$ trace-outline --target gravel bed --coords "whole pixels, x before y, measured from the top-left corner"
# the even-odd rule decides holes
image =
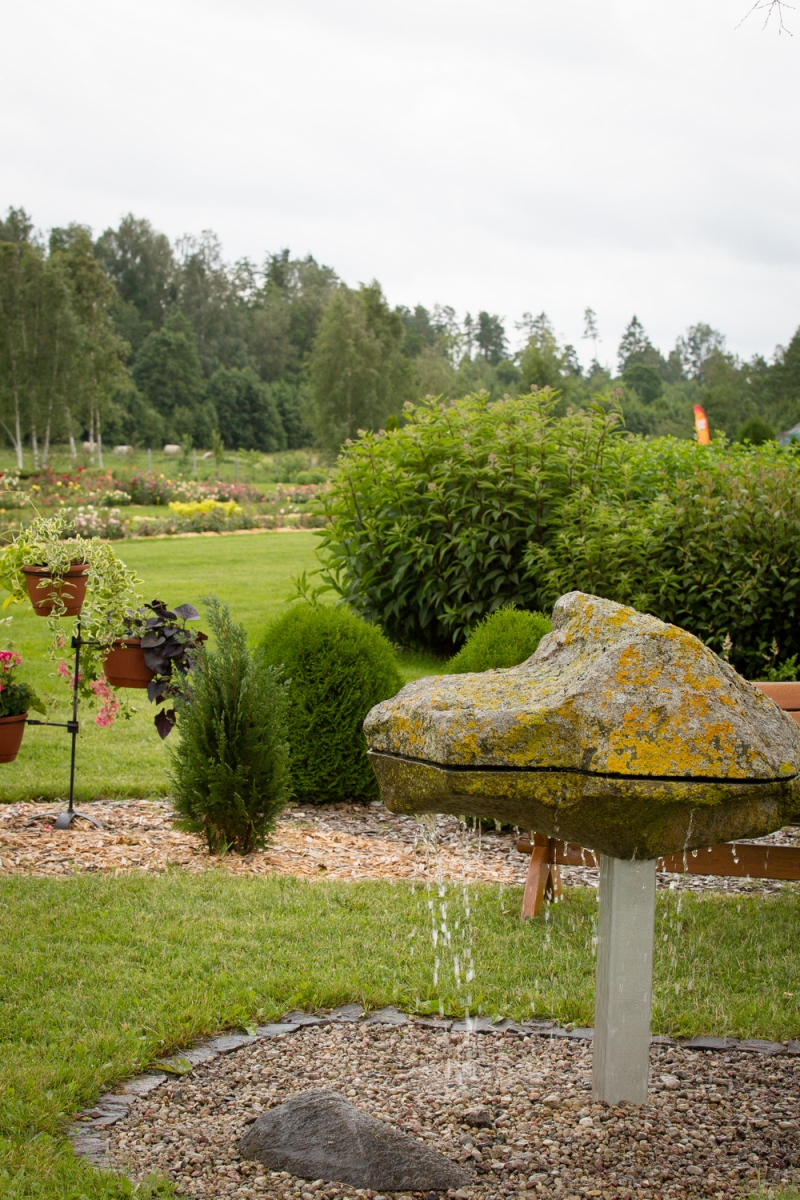
[[[672,1044],[652,1046],[650,1103],[640,1108],[591,1103],[591,1042],[563,1037],[549,1038],[532,1034],[466,1034],[414,1025],[387,1026],[363,1022],[305,1026],[297,1032],[252,1041],[194,1067],[190,1074],[163,1082],[147,1095],[117,1097],[124,1106],[110,1122],[107,1163],[138,1181],[155,1170],[172,1179],[181,1197],[274,1197],[283,1200],[345,1200],[376,1195],[324,1180],[302,1180],[239,1158],[237,1139],[258,1114],[307,1089],[333,1088],[359,1107],[461,1163],[473,1172],[473,1185],[452,1195],[459,1200],[481,1200],[525,1193],[533,1197],[713,1196],[718,1200],[750,1193],[758,1182],[789,1182],[800,1163],[800,1055],[767,1057],[741,1051],[703,1052]],[[102,1109],[86,1114],[90,1124],[103,1124]]]

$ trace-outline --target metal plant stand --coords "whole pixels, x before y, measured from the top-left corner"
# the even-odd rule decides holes
[[[69,829],[74,818],[80,818],[102,829],[102,824],[94,818],[76,810],[74,806],[74,793],[76,754],[76,741],[79,730],[78,713],[78,696],[81,646],[95,644],[81,638],[81,619],[79,614],[77,622],[77,631],[70,641],[75,653],[72,706],[72,719],[66,722],[55,722],[28,718],[27,725],[64,727],[71,735],[71,753],[68,809],[58,815],[54,828],[60,830]]]

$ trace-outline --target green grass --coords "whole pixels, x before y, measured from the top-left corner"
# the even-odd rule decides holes
[[[245,626],[252,640],[257,640],[268,622],[283,609],[293,575],[316,569],[317,536],[310,532],[219,536],[118,543],[117,554],[143,578],[145,599],[157,596],[172,604],[191,602],[198,606],[205,595],[214,594],[230,606],[234,618]],[[167,752],[152,724],[154,710],[141,690],[126,693],[135,711],[128,720],[120,719],[107,730],[94,725],[94,712],[85,708],[78,745],[76,794],[79,800],[165,794],[167,790]],[[69,740],[64,729],[28,728],[17,761],[0,767],[0,803],[22,800],[64,798],[68,786]],[[48,660],[49,636],[48,624],[27,606],[14,613],[11,631],[17,649],[24,655],[26,673],[49,704],[49,719],[66,720],[68,695],[66,683],[55,675],[55,664]],[[426,655],[401,654],[398,662],[405,681],[436,671],[441,664]]]
[[[465,1003],[446,960],[435,989],[425,892],[403,883],[336,883],[235,878],[222,871],[195,877],[175,871],[159,876],[0,879],[0,1195],[9,1200],[115,1200],[135,1194],[128,1183],[74,1159],[62,1135],[71,1113],[159,1055],[220,1029],[275,1017],[291,1006],[329,1006],[355,999],[367,1005],[455,1011]],[[658,895],[653,1029],[685,1036],[703,1032],[782,1039],[800,1034],[800,940],[797,936],[800,893],[789,891],[772,898]],[[592,1021],[596,894],[573,889],[547,920],[520,924],[518,889],[471,888],[476,969],[471,1005],[491,1015],[548,1015],[586,1025]],[[210,592],[220,596],[255,639],[283,605],[293,575],[315,567],[316,537],[305,533],[121,543],[117,552],[145,578],[145,596],[197,603]],[[79,798],[156,794],[166,789],[165,751],[152,726],[152,709],[134,692],[140,712],[104,731],[85,721],[79,744]],[[65,795],[69,743],[62,730],[29,729],[18,760],[0,770],[0,801]],[[47,660],[48,625],[28,612],[14,615],[14,638],[39,689],[61,698],[50,713],[55,720],[66,712],[66,689]],[[405,681],[442,670],[439,659],[405,652],[397,660]],[[139,1197],[172,1194],[153,1181],[135,1192]],[[458,889],[449,889],[451,919],[460,914]]]
[[[301,469],[319,468],[323,456],[311,450],[254,455],[231,450],[225,450],[223,461],[218,465],[214,459],[203,459],[200,449],[197,455],[197,477],[200,481],[217,479],[250,483],[267,490],[271,485],[275,468],[284,463],[287,457],[304,459]],[[146,473],[148,454],[146,448],[137,448],[125,456],[114,455],[113,447],[103,446],[104,467],[102,471],[93,465],[89,453],[79,450],[77,464],[93,475],[102,475],[110,470],[115,478],[124,481],[136,473]],[[192,479],[191,454],[185,459],[181,456],[165,456],[162,450],[153,449],[151,453],[151,468],[154,475],[162,474],[171,479]],[[67,444],[51,447],[50,466],[53,473],[73,475],[75,470]],[[16,454],[9,447],[0,447],[0,471],[11,474],[17,474]],[[25,448],[23,473],[35,472],[30,448]]]
[[[221,871],[195,876],[174,871],[160,877],[78,877],[65,880],[8,878],[0,882],[0,938],[4,949],[0,971],[0,1130],[8,1163],[28,1174],[32,1184],[6,1184],[3,1197],[67,1196],[89,1170],[61,1155],[55,1140],[71,1112],[160,1055],[214,1030],[277,1017],[289,1007],[315,1008],[357,999],[366,1005],[459,1011],[466,997],[453,981],[452,964],[443,956],[440,987],[434,988],[426,890],[403,883],[376,882],[346,883],[232,877]],[[771,898],[659,894],[656,927],[654,1030],[687,1036],[701,1032],[784,1039],[800,1032],[800,940],[797,936],[800,894],[788,891]],[[476,975],[471,985],[473,1011],[523,1018],[534,1013],[591,1025],[593,1006],[595,893],[574,888],[546,921],[519,922],[520,890],[476,885],[470,889]],[[125,1196],[110,1176],[101,1190],[75,1191],[75,1196]],[[448,888],[449,921],[463,917],[460,889]],[[52,1190],[34,1191],[36,1177],[53,1177]]]

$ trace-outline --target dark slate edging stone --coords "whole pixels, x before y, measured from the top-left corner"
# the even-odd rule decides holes
[[[705,1037],[697,1037],[689,1041],[682,1043],[683,1048],[694,1050],[713,1050],[718,1051],[731,1050],[737,1047],[738,1043],[736,1039],[727,1038]]]
[[[758,1053],[767,1056],[771,1056],[783,1053],[786,1049],[782,1043],[772,1042],[753,1039],[747,1039],[738,1042],[737,1049],[739,1051]]]
[[[108,1141],[103,1132],[125,1117],[134,1100],[162,1086],[167,1079],[186,1074],[221,1054],[232,1053],[257,1041],[294,1034],[305,1028],[334,1023],[345,1024],[402,1026],[407,1025],[444,1032],[464,1032],[518,1037],[527,1036],[592,1041],[594,1029],[579,1027],[569,1030],[551,1020],[525,1020],[519,1023],[506,1019],[495,1022],[485,1017],[460,1019],[411,1016],[391,1005],[368,1014],[359,1003],[341,1005],[330,1012],[316,1015],[297,1010],[284,1014],[279,1021],[257,1027],[255,1035],[235,1033],[223,1034],[153,1064],[153,1069],[120,1085],[117,1091],[103,1094],[94,1106],[79,1113],[67,1136],[76,1155],[97,1166],[108,1169]],[[781,1054],[800,1055],[800,1039],[782,1043],[750,1039],[699,1037],[684,1042],[661,1035],[653,1035],[651,1044],[712,1052],[737,1051],[771,1056]]]
[[[405,1025],[410,1023],[409,1017],[394,1006],[390,1005],[367,1015],[364,1020],[364,1024],[387,1024],[393,1026]]]

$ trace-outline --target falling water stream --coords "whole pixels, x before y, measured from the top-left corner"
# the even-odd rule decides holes
[[[437,832],[437,815],[425,813],[417,815],[417,835],[415,839],[415,864],[418,860],[417,847],[422,846],[425,862],[425,879],[424,883],[429,930],[434,957],[432,979],[434,991],[439,995],[439,1017],[445,1017],[445,996],[454,989],[456,1002],[463,1015],[465,1037],[454,1045],[445,1065],[445,1076],[467,1086],[477,1078],[474,1057],[474,1038],[477,1022],[472,1014],[473,998],[471,986],[475,976],[473,911],[466,876],[469,856],[481,853],[481,829],[479,820],[471,826],[465,819],[459,822],[459,844],[464,878],[459,881],[445,881]]]

